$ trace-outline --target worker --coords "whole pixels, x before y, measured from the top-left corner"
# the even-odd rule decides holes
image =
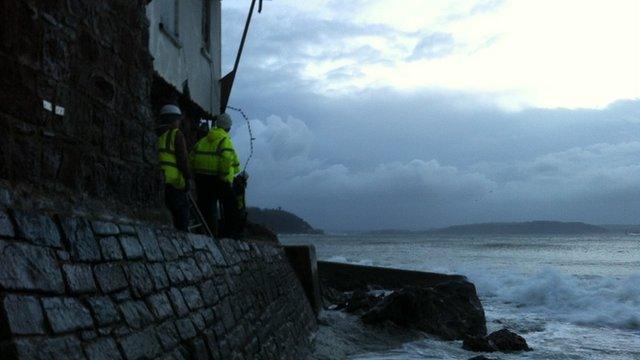
[[[197,142],[190,155],[191,164],[194,170],[198,206],[209,227],[215,236],[226,237],[236,237],[234,226],[237,214],[232,186],[235,175],[239,173],[239,161],[229,133],[232,125],[232,118],[227,114],[222,114],[217,116],[215,124],[206,135]],[[220,227],[217,220],[218,214],[218,203],[221,209],[221,222]]]
[[[164,173],[165,193],[165,203],[168,209],[170,210],[175,228],[184,231],[188,231],[189,217],[189,206],[188,193],[190,189],[191,176],[188,165],[188,155],[185,136],[179,128],[182,120],[182,112],[178,106],[169,104],[162,107],[159,114],[159,125],[157,132],[159,136],[157,146],[158,144],[159,163]]]

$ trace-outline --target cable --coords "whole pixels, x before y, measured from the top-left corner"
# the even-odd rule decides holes
[[[250,152],[248,156],[244,166],[243,171],[246,171],[248,165],[253,155],[254,149],[254,142],[255,138],[253,136],[252,130],[249,119],[242,109],[230,106],[227,106],[227,109],[230,109],[239,112],[246,122],[250,139]]]

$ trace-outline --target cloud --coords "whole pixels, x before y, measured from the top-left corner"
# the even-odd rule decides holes
[[[431,59],[443,57],[451,54],[455,48],[455,42],[453,36],[448,33],[444,33],[437,32],[428,35],[422,38],[415,47],[412,54],[407,58],[408,60]]]
[[[632,0],[619,0],[608,3],[569,0],[561,2],[546,0],[533,2],[488,0],[433,2],[406,0],[401,7],[392,1],[373,0],[365,2],[281,1],[269,5],[262,14],[254,17],[240,76],[258,70],[290,75],[281,79],[294,77],[305,81],[309,88],[318,94],[346,93],[359,90],[392,88],[403,91],[431,89],[481,93],[483,100],[510,110],[539,107],[602,108],[619,99],[640,97],[638,82],[640,78],[640,34],[637,30],[639,3]],[[238,44],[247,6],[224,2],[224,44]],[[227,68],[235,54],[236,46],[227,46],[224,51]],[[538,26],[541,18],[545,19],[545,26]],[[603,26],[594,27],[595,21]]]
[[[249,168],[252,178],[249,194],[250,203],[262,206],[281,206],[297,211],[314,223],[330,229],[354,229],[394,227],[422,228],[469,222],[544,219],[577,220],[597,222],[633,222],[635,210],[640,214],[640,204],[629,200],[640,196],[640,142],[601,143],[545,153],[528,159],[506,158],[507,149],[502,150],[503,161],[481,161],[465,165],[444,164],[433,158],[415,158],[405,161],[375,161],[367,165],[363,160],[349,161],[331,154],[341,148],[353,149],[352,144],[329,141],[312,131],[305,122],[296,118],[271,116],[264,120],[251,120],[257,140],[255,157]],[[242,128],[236,128],[234,135],[240,153],[245,156],[247,145]],[[376,152],[366,148],[356,156],[364,158]]]
[[[639,176],[640,93],[637,89],[639,49],[627,26],[632,23],[632,3],[619,1],[604,10],[593,3],[553,2],[476,1],[429,2],[409,0],[399,7],[395,2],[376,0],[342,1],[267,2],[263,14],[255,16],[230,103],[250,114],[255,138],[255,154],[248,170],[252,175],[247,201],[252,205],[287,208],[326,229],[423,228],[468,222],[549,219],[606,222],[637,222],[640,211]],[[225,2],[224,56],[227,66],[233,60],[247,9],[236,2]],[[234,140],[243,160],[248,156],[248,135],[243,125],[234,128]],[[618,17],[619,23],[593,29],[589,20]],[[549,27],[531,26],[531,20],[548,17]],[[574,17],[575,7],[585,10]],[[557,6],[559,11],[544,12]]]

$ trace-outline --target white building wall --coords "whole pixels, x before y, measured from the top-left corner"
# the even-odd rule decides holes
[[[187,79],[192,100],[204,109],[214,115],[219,113],[220,101],[220,91],[219,80],[221,76],[221,5],[220,0],[152,0],[147,7],[147,14],[150,24],[149,46],[151,54],[154,58],[154,68],[166,81],[174,86],[178,91],[182,92],[184,83]],[[211,24],[210,28],[211,44],[208,52],[203,51],[202,17],[203,1],[211,1]],[[174,11],[177,5],[177,35],[173,35]],[[165,30],[161,30],[161,23],[165,23]]]

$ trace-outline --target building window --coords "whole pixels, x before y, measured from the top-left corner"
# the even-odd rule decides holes
[[[160,19],[160,29],[177,45],[179,45],[179,0],[168,0],[168,6],[162,8],[162,11]]]
[[[212,50],[210,49],[211,45],[211,0],[202,0],[202,41],[203,41],[202,45],[204,50],[208,53]]]

